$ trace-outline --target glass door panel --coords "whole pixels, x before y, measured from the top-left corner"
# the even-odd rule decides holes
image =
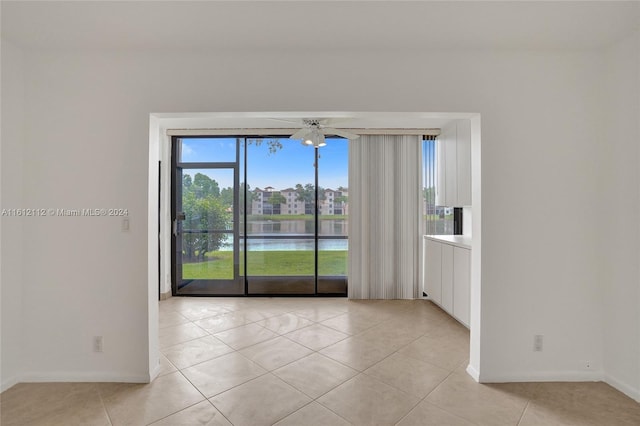
[[[319,201],[318,264],[318,294],[345,294],[347,290],[348,206],[348,140],[340,138],[327,138],[327,145],[319,149],[318,168]]]
[[[302,145],[297,141],[283,138],[274,143],[267,140],[249,140],[247,144],[246,168],[247,172],[247,180],[250,185],[247,206],[246,242],[247,282],[248,294],[315,294],[315,220],[314,209],[315,191],[314,150]]]
[[[177,283],[177,294],[242,294],[244,290],[239,279],[239,270],[238,235],[236,231],[234,209],[237,192],[235,186],[236,172],[234,168],[202,168],[194,169],[184,167],[178,168],[179,192],[176,214],[177,264],[179,275]]]

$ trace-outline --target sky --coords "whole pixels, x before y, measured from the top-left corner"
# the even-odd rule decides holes
[[[275,153],[270,153],[266,140],[259,146],[254,143],[248,144],[247,161],[247,175],[250,188],[273,186],[278,191],[298,184],[314,183],[314,147],[302,145],[300,141],[283,137],[278,140],[284,146]],[[340,138],[328,138],[326,146],[319,148],[320,157],[319,181],[320,187],[336,189],[340,186],[348,187],[348,140]],[[236,138],[184,138],[182,144],[182,162],[235,162],[235,148]],[[216,180],[221,188],[231,187],[233,183],[233,174],[231,170],[200,170],[185,170],[186,174],[204,173]],[[242,160],[243,155],[241,146],[240,156]],[[240,181],[244,180],[240,175]]]

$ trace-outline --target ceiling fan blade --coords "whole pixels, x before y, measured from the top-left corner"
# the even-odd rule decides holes
[[[352,118],[350,117],[331,117],[327,118],[319,119],[318,121],[321,126],[328,126],[332,127],[338,125],[343,124],[352,120]]]
[[[351,139],[350,140],[359,138],[361,136],[356,134],[342,130],[333,128],[323,128],[323,132],[326,134],[340,136],[347,139]]]
[[[290,139],[303,139],[307,134],[311,133],[312,129],[308,128],[304,128],[297,131],[297,132],[290,136]]]

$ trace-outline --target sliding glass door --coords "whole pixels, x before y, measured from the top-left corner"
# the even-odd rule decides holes
[[[173,186],[172,209],[173,231],[173,293],[177,295],[244,295],[244,288],[240,275],[240,263],[239,214],[238,210],[239,190],[239,146],[235,138],[216,139],[212,138],[173,138]]]
[[[287,138],[207,138],[175,137],[174,141],[174,294],[223,295],[346,295],[347,238],[348,234],[347,140],[338,138],[328,138],[326,148],[313,148]]]

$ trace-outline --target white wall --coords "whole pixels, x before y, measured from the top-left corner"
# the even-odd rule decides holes
[[[22,332],[23,315],[22,310],[23,267],[22,244],[23,218],[3,216],[1,219],[0,278],[1,309],[0,390],[4,390],[17,382],[21,374]],[[1,174],[0,199],[1,209],[20,208],[25,206],[22,201],[23,161],[22,146],[24,137],[23,128],[24,87],[22,62],[23,58],[21,51],[9,43],[2,41],[1,50],[2,71],[1,76],[1,125],[0,166]]]
[[[599,282],[599,258],[605,254],[595,222],[601,221],[599,181],[599,127],[601,108],[602,55],[597,52],[400,52],[324,51],[312,52],[286,51],[270,52],[42,52],[26,54],[26,122],[24,204],[46,207],[125,207],[131,211],[131,232],[122,234],[117,218],[47,218],[31,222],[24,230],[24,308],[24,358],[26,379],[144,380],[154,367],[148,357],[147,216],[149,113],[213,111],[382,111],[479,112],[482,116],[482,344],[480,356],[480,378],[485,381],[598,378],[602,369],[603,310]],[[91,335],[104,335],[104,354],[91,353]],[[532,353],[533,334],[545,335],[545,352]],[[592,360],[593,371],[585,371],[579,361]]]
[[[148,114],[136,113],[138,98],[133,87],[126,87],[128,69],[112,66],[99,55],[80,61],[56,54],[26,56],[26,116],[27,130],[25,146],[24,205],[46,208],[127,208],[130,213],[130,232],[120,232],[120,217],[48,217],[30,221],[24,232],[24,252],[29,254],[24,265],[24,380],[114,380],[145,381],[149,378],[147,306],[147,232]],[[92,336],[104,336],[104,354],[92,353]]]
[[[600,227],[603,232],[602,245],[607,250],[603,253],[602,290],[604,310],[604,365],[608,381],[640,401],[640,223],[640,175],[639,171],[640,151],[640,32],[618,43],[609,50],[605,57],[606,64],[604,84],[605,96],[604,126],[601,143],[602,158],[609,164],[604,185]]]

